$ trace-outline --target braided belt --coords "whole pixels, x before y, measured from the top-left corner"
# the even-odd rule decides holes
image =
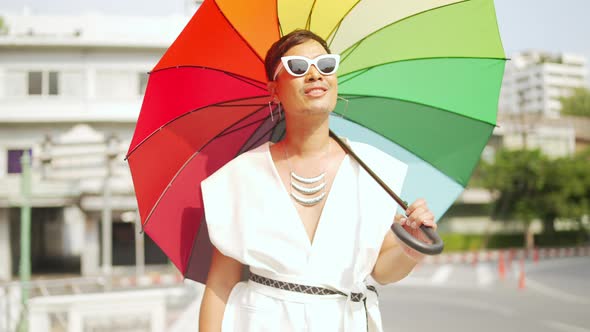
[[[341,295],[347,297],[349,296],[344,293],[339,291],[321,287],[304,285],[281,281],[276,280],[268,278],[252,273],[250,273],[249,279],[257,283],[267,286],[290,291],[314,295]],[[364,293],[350,293],[350,300],[354,302],[360,302],[366,299]],[[367,285],[366,287],[377,294],[377,291],[375,287],[371,285]]]

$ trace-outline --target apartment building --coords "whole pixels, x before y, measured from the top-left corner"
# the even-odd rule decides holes
[[[560,114],[561,105],[559,98],[569,96],[574,88],[589,86],[587,82],[588,70],[586,57],[578,55],[564,53],[558,54],[536,51],[526,51],[511,56],[507,64],[504,79],[502,86],[499,107],[499,111],[505,113],[518,113],[537,114],[544,117],[557,118]]]
[[[112,266],[134,265],[138,256],[144,256],[147,264],[165,264],[167,260],[155,244],[145,237],[145,246],[139,251],[133,249],[138,240],[136,205],[131,178],[124,157],[134,129],[147,83],[148,73],[188,21],[189,16],[147,17],[104,16],[96,14],[77,16],[30,15],[32,14],[2,14],[5,27],[0,35],[0,262],[0,280],[8,280],[16,275],[20,253],[21,156],[27,152],[32,158],[32,273],[69,273],[91,275],[103,273],[102,258],[103,244],[112,244]],[[102,233],[105,217],[112,221],[112,236],[105,243]]]

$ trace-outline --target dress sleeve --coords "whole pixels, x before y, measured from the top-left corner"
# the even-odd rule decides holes
[[[201,185],[205,214],[205,218],[211,242],[222,254],[233,258],[241,262],[243,261],[243,244],[240,234],[244,234],[241,229],[242,225],[238,222],[237,211],[238,207],[232,202],[232,198],[235,194],[235,186],[232,186],[235,176],[232,171],[233,167],[224,167],[200,183]]]
[[[367,246],[375,246],[375,250],[380,250],[384,238],[393,223],[395,214],[399,207],[396,201],[363,169],[359,165],[359,187],[360,213],[363,224],[371,224],[371,231],[366,232],[368,239]],[[355,143],[351,146],[357,154],[385,184],[399,196],[401,192],[408,168],[406,164],[390,155],[372,146],[361,143]]]

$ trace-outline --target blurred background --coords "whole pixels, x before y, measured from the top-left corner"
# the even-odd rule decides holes
[[[130,173],[124,158],[132,136],[150,71],[194,13],[202,1],[174,0],[81,1],[1,0],[0,5],[0,331],[196,331],[202,285],[183,279],[155,244],[141,231]],[[509,59],[500,97],[498,125],[465,192],[438,223],[445,245],[444,254],[426,259],[411,275],[399,283],[379,288],[385,331],[428,331],[434,326],[441,331],[590,331],[590,288],[585,285],[590,278],[590,44],[588,40],[590,4],[587,0],[495,0],[500,30]]]

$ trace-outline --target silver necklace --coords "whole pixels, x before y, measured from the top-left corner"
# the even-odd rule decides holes
[[[290,173],[290,195],[300,204],[306,206],[314,206],[323,200],[326,195],[326,169],[317,176],[309,178],[298,175],[294,172],[291,166],[286,145],[285,143],[284,148],[285,155]],[[330,150],[330,142],[329,140],[327,150],[324,157],[328,155]],[[296,192],[293,191],[294,188]]]

